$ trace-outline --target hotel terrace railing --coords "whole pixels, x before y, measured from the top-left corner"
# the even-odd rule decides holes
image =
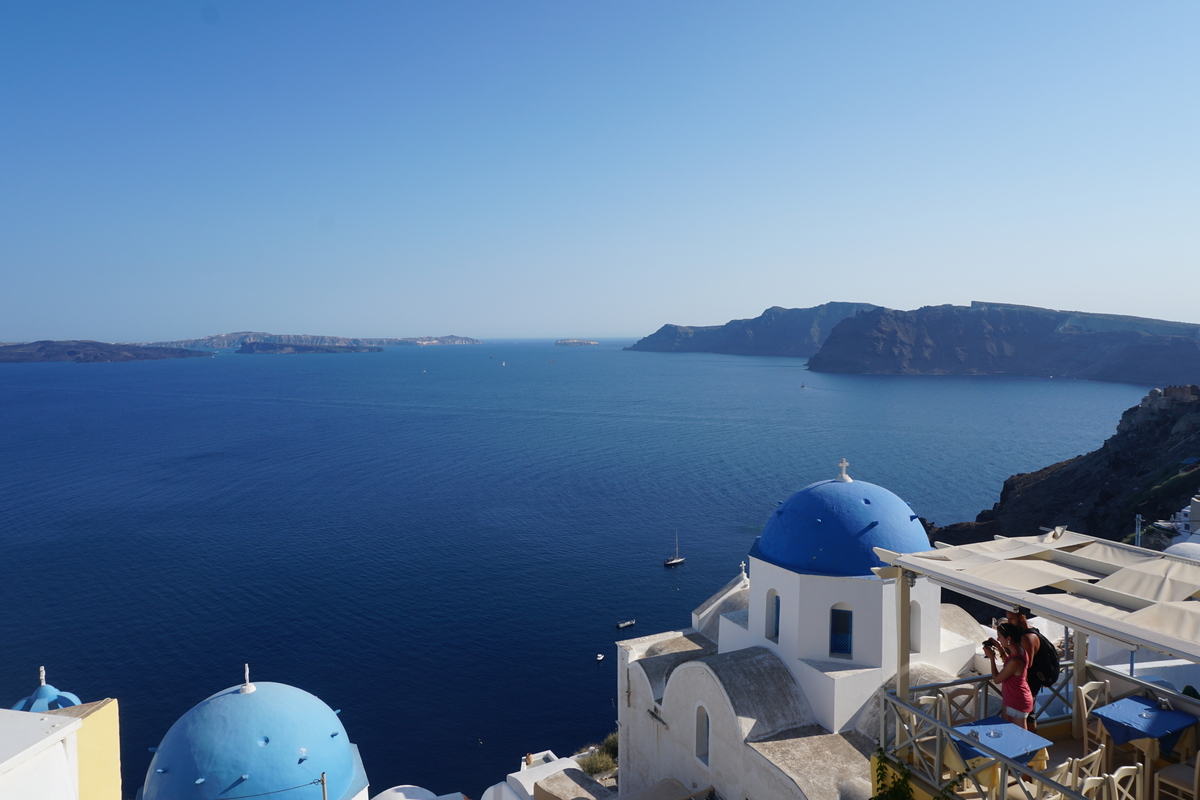
[[[880,704],[879,725],[880,744],[889,759],[906,765],[912,776],[925,784],[935,794],[957,787],[957,791],[975,791],[978,797],[1002,797],[1006,786],[1008,797],[1038,800],[1050,793],[1061,793],[1065,800],[1088,800],[1077,791],[1054,781],[1035,769],[1006,757],[989,747],[986,740],[971,739],[970,746],[991,758],[972,767],[963,763],[956,750],[947,757],[947,745],[965,738],[945,721],[951,693],[961,696],[964,688],[974,691],[971,718],[978,719],[999,714],[1002,704],[1000,688],[984,675],[944,683],[910,687],[907,702],[902,702],[894,691],[881,687],[878,694]],[[1129,675],[1106,666],[1086,662],[1086,680],[1106,680],[1110,682],[1112,700],[1135,695],[1166,698],[1174,708],[1200,717],[1200,701],[1151,681]],[[1039,693],[1036,705],[1040,728],[1071,720],[1073,713],[1074,671],[1072,661],[1063,661],[1058,682]]]
[[[961,688],[974,692],[969,710],[973,720],[1000,713],[1002,705],[1000,690],[987,676],[977,676],[944,683],[910,687],[908,701],[903,703],[894,692],[881,687],[878,693],[880,703],[879,726],[880,743],[886,755],[894,761],[905,764],[912,775],[934,790],[932,794],[953,790],[978,792],[977,797],[994,797],[1010,784],[1010,777],[1027,776],[1030,782],[1018,779],[1012,782],[1008,796],[1035,800],[1052,791],[1072,800],[1086,800],[1083,795],[1050,779],[1027,765],[1011,760],[989,747],[986,741],[971,739],[971,747],[993,758],[970,767],[947,751],[947,747],[965,738],[942,719],[952,693],[962,696]],[[1059,683],[1038,695],[1039,725],[1070,719],[1071,663],[1062,664]]]

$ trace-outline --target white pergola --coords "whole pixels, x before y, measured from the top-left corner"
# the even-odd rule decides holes
[[[910,581],[922,574],[939,585],[999,607],[1026,606],[1036,614],[1071,627],[1075,634],[1075,674],[1086,674],[1086,634],[1097,634],[1133,650],[1146,649],[1200,664],[1200,561],[1161,553],[1071,532],[1060,527],[1035,536],[1008,538],[957,546],[938,543],[935,550],[906,554],[876,548],[876,555],[889,566],[875,570],[881,578],[896,579],[898,642],[908,642]],[[909,653],[906,647],[897,647],[897,697],[909,696]]]

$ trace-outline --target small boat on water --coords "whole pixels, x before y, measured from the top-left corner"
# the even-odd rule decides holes
[[[685,559],[679,555],[678,538],[678,532],[676,532],[676,542],[675,553],[673,557],[670,557],[664,560],[663,565],[665,567],[672,567],[684,563]]]
[[[597,654],[596,659],[597,662],[601,661],[605,658],[603,654]]]
[[[625,620],[617,623],[616,628],[620,629],[632,626],[637,622],[634,618],[629,620]]]

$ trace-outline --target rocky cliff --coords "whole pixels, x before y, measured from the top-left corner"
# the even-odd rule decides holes
[[[0,363],[59,362],[87,363],[156,360],[196,357],[213,357],[212,353],[180,348],[151,347],[123,344],[114,344],[85,340],[66,340],[62,341],[46,341],[0,346]]]
[[[1181,508],[1200,490],[1200,472],[1195,463],[1185,463],[1200,456],[1200,388],[1191,386],[1152,390],[1140,404],[1124,412],[1114,435],[1095,451],[1044,468],[1036,472],[1014,475],[1005,481],[998,503],[978,515],[976,521],[931,528],[930,540],[959,543],[989,540],[995,535],[1020,536],[1037,534],[1040,528],[1063,525],[1073,531],[1118,541],[1133,533],[1137,513],[1147,522],[1168,517]]]
[[[1184,384],[1200,381],[1200,325],[1148,319],[976,302],[968,306],[933,306],[907,311],[878,308],[840,322],[807,365],[813,371],[876,374],[1000,374],[1062,377],[1147,384]]]
[[[668,324],[625,350],[664,352],[702,352],[741,355],[760,355],[808,357],[816,353],[831,331],[838,323],[859,313],[877,309],[873,304],[830,302],[810,308],[794,309],[771,307],[757,318],[731,321],[723,325],[698,327]]]
[[[285,335],[244,331],[185,340],[143,343],[147,347],[173,347],[219,349],[236,349],[246,342],[259,342],[311,346],[410,346],[483,344],[479,340],[457,336],[398,338],[355,338],[314,335]]]

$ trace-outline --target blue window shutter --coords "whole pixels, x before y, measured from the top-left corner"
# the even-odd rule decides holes
[[[844,609],[832,609],[830,623],[830,656],[852,656],[852,611]]]

